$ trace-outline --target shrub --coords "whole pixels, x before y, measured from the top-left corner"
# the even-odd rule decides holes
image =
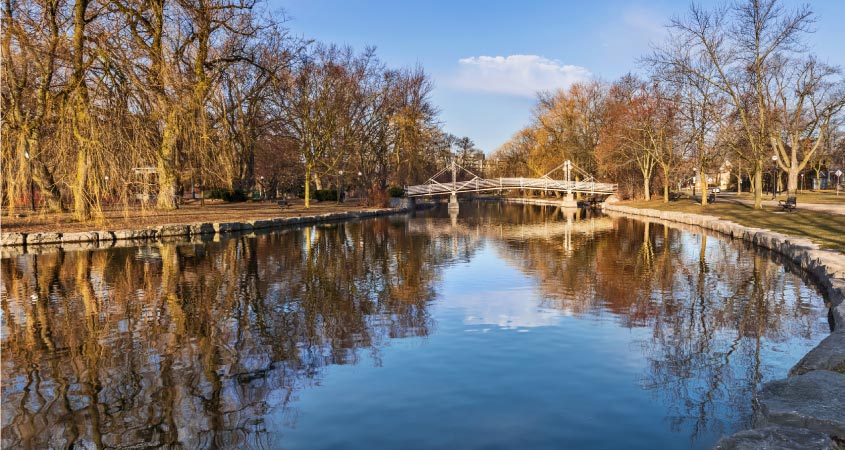
[[[388,193],[390,197],[394,197],[395,198],[404,196],[405,192],[403,188],[397,186],[393,186],[388,189]]]
[[[227,202],[242,202],[248,200],[249,198],[248,192],[240,190],[231,190],[223,188],[212,188],[208,193],[206,198],[211,199],[220,199]]]
[[[318,201],[337,201],[338,192],[334,189],[326,189],[322,190],[318,190],[314,191],[313,198]]]

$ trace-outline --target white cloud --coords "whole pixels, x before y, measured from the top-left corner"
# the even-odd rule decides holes
[[[539,91],[567,88],[577,82],[589,80],[591,76],[590,72],[584,67],[569,65],[537,55],[511,55],[507,56],[478,56],[459,59],[460,68],[457,77],[450,84],[457,89],[532,97]]]

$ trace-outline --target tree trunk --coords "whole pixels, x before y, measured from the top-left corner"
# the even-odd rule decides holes
[[[311,168],[310,164],[305,164],[305,207],[306,209],[310,208],[310,188]]]
[[[40,150],[40,143],[38,139],[38,133],[32,131],[27,140],[26,147],[32,159],[32,171],[31,175],[36,184],[38,185],[42,196],[47,201],[48,209],[52,212],[61,212],[63,208],[61,196],[58,187],[52,174],[44,163],[39,159],[35,159],[35,155],[39,154]]]
[[[787,187],[788,195],[793,195],[793,196],[797,194],[798,186],[799,170],[797,165],[793,165],[787,173]]]
[[[177,206],[175,200],[177,178],[174,167],[174,162],[177,150],[176,145],[178,125],[175,108],[168,115],[162,139],[160,150],[157,156],[157,169],[159,188],[159,192],[157,198],[156,207],[162,209],[175,209]]]
[[[83,141],[80,146],[77,156],[77,167],[75,181],[72,187],[72,191],[74,200],[74,219],[82,221],[89,219],[91,214],[90,207],[90,201],[87,190],[90,164],[89,150]]]
[[[762,182],[763,164],[761,160],[756,161],[754,179],[754,209],[762,209]]]

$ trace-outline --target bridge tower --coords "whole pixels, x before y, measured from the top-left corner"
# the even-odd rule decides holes
[[[457,212],[459,208],[457,197],[457,165],[453,157],[451,163],[452,181],[451,188],[452,186],[448,208],[450,212],[453,211]]]
[[[571,183],[571,176],[572,164],[571,160],[566,160],[563,165],[563,169],[565,174],[566,182],[567,186],[568,186],[563,203],[564,208],[577,208],[577,202],[573,196],[573,183]]]

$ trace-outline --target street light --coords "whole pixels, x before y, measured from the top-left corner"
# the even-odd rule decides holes
[[[110,178],[107,174],[105,177],[104,175],[104,179],[106,191],[107,196],[110,192],[109,187],[109,182]],[[108,200],[106,203],[108,204]]]
[[[264,192],[263,188],[264,176],[260,176],[259,180],[259,186],[260,188],[259,193],[260,199],[264,200]]]
[[[777,182],[775,178],[776,177],[777,165],[778,158],[777,154],[772,156],[773,165],[772,186],[772,200],[776,200],[776,190]]]
[[[803,180],[804,178],[804,173],[800,173],[799,175],[800,177],[800,181],[799,185],[800,187],[799,192],[802,190],[804,190],[804,184]]]

